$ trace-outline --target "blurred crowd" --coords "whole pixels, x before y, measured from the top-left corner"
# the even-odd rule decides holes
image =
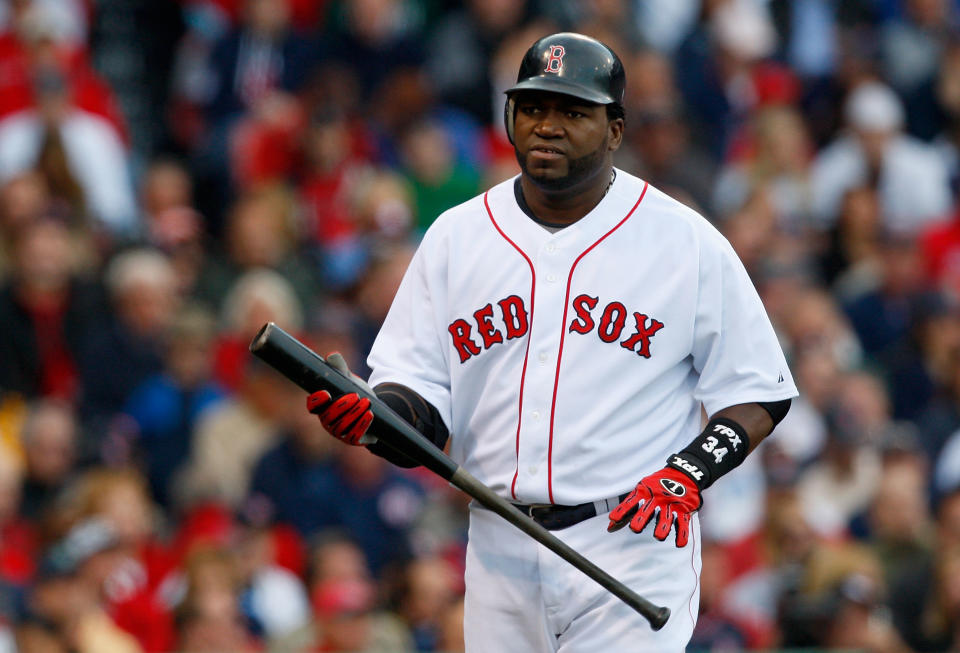
[[[626,136],[614,162],[702,212],[729,239],[747,267],[785,348],[801,393],[784,422],[747,463],[711,488],[702,511],[701,615],[691,649],[826,648],[887,652],[960,650],[960,1],[943,0],[4,0],[0,13],[0,652],[462,651],[462,579],[467,499],[423,470],[399,470],[361,448],[339,446],[305,410],[303,393],[247,354],[247,345],[261,325],[272,320],[323,354],[339,350],[358,373],[418,240],[440,212],[519,172],[502,125],[503,90],[513,83],[522,53],[537,37],[568,28],[598,37],[619,52],[627,69]]]

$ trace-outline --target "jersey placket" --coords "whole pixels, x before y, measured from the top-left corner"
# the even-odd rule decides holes
[[[558,243],[559,236],[551,236],[538,247],[534,261],[538,310],[531,325],[529,361],[526,371],[522,426],[518,446],[518,470],[516,490],[517,499],[526,502],[553,502],[550,480],[551,407],[554,399],[557,361],[560,343],[560,322],[565,299],[565,283],[569,265]]]

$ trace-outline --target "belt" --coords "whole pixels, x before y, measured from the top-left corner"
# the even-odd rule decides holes
[[[618,497],[569,506],[550,504],[511,504],[548,530],[559,530],[567,528],[599,514],[607,513],[622,502],[630,493],[626,493]]]

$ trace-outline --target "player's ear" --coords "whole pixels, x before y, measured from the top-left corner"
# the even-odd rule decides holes
[[[622,143],[624,128],[624,119],[619,117],[608,120],[608,150],[611,152],[617,151]]]

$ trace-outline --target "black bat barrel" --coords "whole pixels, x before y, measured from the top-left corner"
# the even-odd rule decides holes
[[[274,323],[270,322],[262,327],[248,347],[252,353],[309,393],[326,390],[335,398],[350,393],[374,399],[373,395],[353,379],[331,366],[321,357]],[[370,406],[375,418],[368,432],[376,435],[380,441],[419,463],[446,480],[450,480],[457,469],[457,465],[408,423],[381,402],[377,401]]]

